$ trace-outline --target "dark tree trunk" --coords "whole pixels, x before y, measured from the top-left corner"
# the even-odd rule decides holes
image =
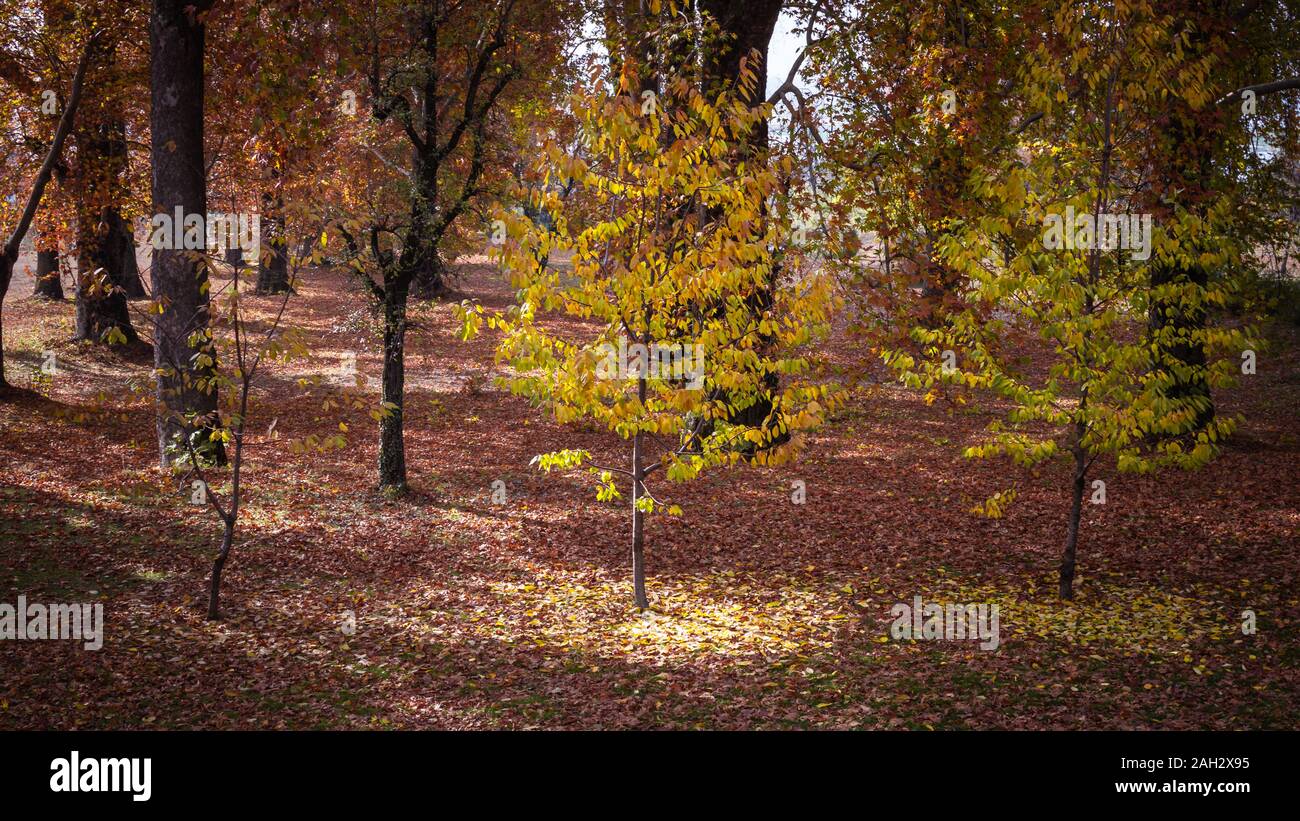
[[[406,489],[407,478],[404,451],[403,417],[404,405],[404,337],[406,328],[407,288],[399,282],[387,284],[383,306],[384,320],[384,356],[382,376],[382,402],[390,403],[391,411],[381,417],[379,428],[379,462],[380,488],[400,492]]]
[[[123,280],[121,244],[110,228],[115,213],[112,208],[103,208],[97,220],[86,214],[78,219],[75,339],[97,342],[106,341],[110,331],[117,328],[131,343],[138,339],[129,318],[126,295],[120,284]]]
[[[1207,358],[1203,337],[1208,315],[1204,307],[1193,300],[1190,306],[1176,296],[1168,299],[1153,297],[1149,314],[1148,333],[1162,361],[1157,363],[1156,371],[1170,383],[1163,393],[1170,399],[1193,408],[1195,413],[1186,433],[1193,434],[1214,420],[1215,410],[1205,369]],[[1212,160],[1216,138],[1206,130],[1202,116],[1178,104],[1164,133],[1167,141],[1158,155],[1168,164],[1157,172],[1158,188],[1152,195],[1158,199],[1150,205],[1157,214],[1167,210],[1161,199],[1177,197],[1191,213],[1203,218],[1206,212],[1206,200],[1211,186]],[[1161,286],[1193,286],[1203,289],[1209,286],[1209,270],[1200,265],[1182,266],[1152,260],[1149,269],[1150,284],[1153,290]]]
[[[742,60],[748,60],[748,67],[759,80],[748,93],[740,98],[746,105],[755,106],[766,100],[765,82],[770,39],[783,6],[783,0],[699,0],[699,8],[718,23],[724,40],[705,54],[703,86],[712,95],[724,86],[738,82]],[[731,423],[759,427],[773,414],[772,398],[779,390],[779,376],[770,373],[764,380],[767,396],[761,396],[753,403],[738,410],[731,418]],[[770,279],[747,298],[747,304],[756,317],[770,310],[773,303],[773,290],[778,271],[774,270]],[[765,155],[769,148],[769,123],[765,118],[757,123],[743,152],[746,158]],[[762,341],[764,348],[774,344],[774,339],[766,334]],[[785,433],[770,444],[778,444],[789,438]]]
[[[719,84],[737,82],[742,59],[750,57],[752,51],[757,51],[758,63],[750,62],[749,67],[759,79],[751,93],[742,101],[751,106],[757,105],[766,99],[765,81],[770,40],[785,0],[699,0],[698,6],[701,11],[706,12],[717,22],[725,41],[708,50],[705,59],[705,89],[717,90]],[[757,125],[750,144],[757,150],[766,150],[769,142],[768,124],[765,119]]]
[[[241,271],[246,265],[242,250],[238,248],[232,247],[226,249],[224,260],[234,271]]]
[[[416,273],[413,290],[416,297],[422,299],[434,299],[446,294],[446,266],[440,251],[435,246],[430,252],[427,263],[420,268]]]
[[[1195,412],[1187,433],[1199,431],[1214,420],[1215,408],[1206,372],[1207,356],[1202,336],[1207,320],[1205,308],[1195,303],[1187,306],[1177,299],[1166,301],[1152,299],[1148,329],[1163,360],[1156,368],[1170,383],[1163,392],[1166,397],[1193,408]],[[1180,267],[1156,262],[1150,268],[1150,283],[1153,289],[1165,285],[1194,285],[1200,288],[1209,287],[1209,272],[1202,266]]]
[[[147,298],[148,294],[142,282],[137,257],[137,251],[134,234],[130,226],[115,208],[111,216],[110,229],[118,245],[121,261],[119,270],[121,275],[119,284],[128,300],[139,300]]]
[[[37,262],[34,289],[34,296],[54,301],[62,301],[65,297],[61,281],[58,253],[56,249],[43,250],[37,250]]]
[[[205,26],[193,16],[211,5],[191,0],[154,0],[150,27],[152,111],[152,191],[154,212],[171,215],[179,206],[185,214],[207,214],[206,181],[203,147],[204,55]],[[193,381],[212,371],[196,372],[190,361],[199,350],[213,354],[210,343],[189,341],[194,333],[207,331],[209,323],[206,271],[192,252],[179,249],[155,249],[152,268],[154,295],[165,307],[155,318],[154,348],[159,412],[157,427],[161,463],[165,468],[172,461],[166,447],[176,438],[204,424],[186,420],[188,414],[210,418],[218,408],[216,391],[198,389]],[[218,442],[217,460],[225,460]]]
[[[259,255],[256,293],[260,295],[281,294],[292,291],[289,279],[289,257],[283,217],[272,214],[264,215],[261,223],[266,252]]]
[[[118,329],[130,342],[137,339],[127,310],[126,289],[127,278],[123,268],[123,250],[125,225],[118,211],[128,159],[126,129],[116,88],[120,75],[116,67],[116,42],[106,38],[97,41],[92,49],[92,68],[99,81],[98,93],[88,98],[74,138],[78,149],[75,177],[77,230],[76,235],[76,339],[98,342],[106,341],[109,330]]]
[[[1081,446],[1076,444],[1074,452],[1075,465],[1071,511],[1068,523],[1066,540],[1059,572],[1059,597],[1063,600],[1073,600],[1073,582],[1075,575],[1078,540],[1086,478],[1086,453]]]
[[[442,239],[469,203],[481,193],[480,180],[486,163],[487,123],[500,96],[515,74],[514,69],[495,62],[495,56],[508,45],[512,4],[502,9],[490,36],[483,37],[468,55],[468,76],[461,103],[451,103],[454,83],[440,90],[439,32],[448,14],[439,4],[425,4],[419,16],[417,34],[424,78],[413,105],[410,99],[391,94],[376,65],[370,75],[374,117],[382,122],[401,109],[409,116],[405,129],[412,148],[410,223],[403,233],[395,260],[387,252],[379,254],[384,283],[373,290],[382,303],[384,316],[383,400],[389,405],[380,423],[379,471],[381,488],[401,491],[407,486],[403,434],[404,341],[408,297],[416,275],[430,265]],[[468,152],[468,162],[455,198],[439,199],[438,173],[462,145]],[[472,3],[463,6],[464,10],[476,9]]]
[[[1165,125],[1153,135],[1151,179],[1145,208],[1157,222],[1178,216],[1171,202],[1195,217],[1204,219],[1217,196],[1215,158],[1221,155],[1229,129],[1225,120],[1226,108],[1210,103],[1195,109],[1181,96],[1170,94],[1159,113]],[[1208,317],[1204,306],[1187,307],[1177,296],[1168,299],[1152,297],[1148,321],[1148,337],[1163,361],[1154,370],[1169,383],[1164,395],[1195,412],[1185,434],[1193,435],[1214,420],[1215,410],[1204,368],[1207,360],[1203,335]],[[1225,42],[1218,34],[1246,26],[1245,18],[1234,20],[1228,3],[1181,0],[1164,4],[1188,26],[1187,59],[1225,58]],[[1164,285],[1207,287],[1211,272],[1201,265],[1182,267],[1153,261],[1149,265],[1150,284],[1154,288]],[[1200,249],[1183,246],[1182,253],[1196,258]]]

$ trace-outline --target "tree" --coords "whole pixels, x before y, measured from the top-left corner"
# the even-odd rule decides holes
[[[35,243],[37,254],[37,265],[34,277],[33,295],[50,301],[62,301],[64,297],[59,266],[57,238],[48,236],[46,232],[40,231]]]
[[[122,215],[131,208],[131,178],[128,145],[128,117],[143,110],[131,88],[141,75],[139,61],[130,53],[124,59],[120,43],[143,26],[143,16],[137,6],[115,0],[90,6],[53,0],[43,0],[27,8],[39,8],[39,48],[22,48],[28,55],[43,54],[51,66],[38,73],[60,72],[60,55],[69,51],[77,32],[89,29],[101,32],[87,73],[85,99],[67,151],[67,161],[56,167],[55,178],[60,184],[44,215],[41,245],[53,252],[61,245],[70,248],[76,264],[73,281],[76,304],[75,338],[98,343],[136,339],[127,307],[127,299],[141,299],[145,294],[135,262],[133,235]],[[55,296],[51,278],[40,284],[46,296]]]
[[[194,477],[193,489],[213,511],[222,527],[222,534],[209,579],[207,619],[221,619],[220,599],[222,576],[231,555],[244,497],[243,471],[254,381],[263,368],[276,362],[282,363],[307,355],[308,350],[299,332],[283,328],[285,308],[294,292],[292,288],[281,291],[280,301],[269,321],[254,322],[242,307],[243,292],[241,285],[247,269],[240,265],[233,270],[230,284],[217,300],[219,314],[213,320],[225,329],[227,346],[221,361],[230,363],[231,371],[211,370],[212,393],[226,396],[226,407],[215,414],[208,431],[201,430],[186,439],[172,467]],[[231,445],[229,488],[223,499],[221,490],[213,485],[209,471],[212,462],[204,447],[211,440]],[[325,445],[312,444],[322,449],[343,447],[347,442],[338,434],[332,434]],[[319,265],[322,253],[318,248],[304,261]],[[198,264],[211,266],[211,260],[203,257]],[[296,268],[288,273],[291,284],[297,272]],[[211,344],[214,352],[218,342],[214,339]]]
[[[120,41],[144,23],[136,9],[103,4],[88,12],[93,25],[106,33],[97,42],[87,82],[91,93],[72,137],[77,157],[70,176],[76,223],[76,339],[94,342],[134,342],[138,337],[128,314],[127,298],[144,296],[135,262],[134,238],[122,215],[128,160],[127,130],[124,112],[129,95],[128,78],[118,55]],[[133,265],[127,267],[128,255]]]
[[[1014,156],[977,173],[972,192],[983,206],[978,214],[954,223],[937,253],[971,284],[960,296],[966,305],[938,327],[912,326],[912,338],[925,348],[922,360],[897,349],[886,352],[885,360],[933,401],[941,384],[988,392],[1005,403],[983,443],[965,450],[968,457],[1007,456],[1028,467],[1062,455],[1072,463],[1071,501],[1059,571],[1059,597],[1072,599],[1083,502],[1090,469],[1101,456],[1114,457],[1117,471],[1147,473],[1164,467],[1197,468],[1210,461],[1238,421],[1223,417],[1198,428],[1199,401],[1170,392],[1174,367],[1191,367],[1184,375],[1215,387],[1230,384],[1237,353],[1248,346],[1249,328],[1204,328],[1195,338],[1210,354],[1202,364],[1177,364],[1167,348],[1150,344],[1142,330],[1152,304],[1160,299],[1187,313],[1225,305],[1234,291],[1230,279],[1218,278],[1199,288],[1153,292],[1148,281],[1152,266],[1197,264],[1225,272],[1240,264],[1243,249],[1234,239],[1232,208],[1224,198],[1197,217],[1184,212],[1153,228],[1150,215],[1131,211],[1139,201],[1130,171],[1140,165],[1137,143],[1153,126],[1151,101],[1161,93],[1161,78],[1177,75],[1184,65],[1179,50],[1166,48],[1177,21],[1137,5],[1075,6],[1057,13],[1051,44],[1032,53],[1026,69],[1026,99],[1041,113],[1045,138],[1026,139]],[[985,515],[999,516],[1013,492],[999,493],[976,509]],[[1036,349],[1049,360],[1046,371],[1017,363],[1021,352]],[[1061,53],[1087,55],[1073,64],[1059,59]]]
[[[73,278],[86,284],[77,300],[78,337],[102,341],[110,328],[118,331],[114,337],[133,333],[121,291],[131,298],[144,296],[133,253],[123,254],[120,268],[113,250],[132,243],[122,218],[126,145],[122,114],[131,95],[123,93],[137,73],[116,58],[122,33],[140,26],[135,7],[115,0],[91,6],[58,0],[31,0],[5,5],[0,17],[13,18],[4,43],[0,45],[0,78],[17,92],[18,98],[38,104],[21,105],[7,119],[17,143],[40,159],[45,153],[55,125],[64,100],[58,94],[73,66],[84,30],[101,32],[87,75],[82,107],[65,153],[55,165],[53,179],[59,185],[46,193],[36,221],[38,261],[34,295],[45,299],[62,300],[58,254],[61,245],[89,258],[112,258],[109,268],[88,267],[87,276]],[[107,280],[115,284],[91,289],[91,285]]]
[[[25,205],[14,228],[0,249],[0,313],[12,278],[13,268],[18,258],[21,244],[33,220],[64,144],[73,127],[77,109],[81,102],[84,80],[91,55],[97,39],[97,33],[88,39],[72,81],[71,89],[50,146],[34,179]],[[3,361],[3,325],[0,321],[0,392],[9,387],[5,377]]]
[[[827,264],[836,269],[851,295],[855,330],[867,338],[905,346],[913,316],[933,325],[951,308],[960,307],[961,273],[945,266],[937,251],[952,221],[974,215],[981,205],[968,191],[970,176],[1015,147],[1017,130],[1024,128],[1023,97],[1018,91],[1023,56],[1042,36],[1044,13],[1037,3],[923,1],[918,3],[868,2],[829,8],[821,18],[817,39],[804,49],[819,89],[808,95],[791,86],[797,107],[786,97],[800,134],[822,166],[806,196],[822,230],[819,239]]]
[[[407,480],[403,427],[404,361],[408,300],[414,279],[437,262],[439,245],[487,185],[490,125],[508,86],[529,65],[541,65],[557,57],[548,37],[566,22],[564,7],[512,0],[491,3],[457,5],[438,2],[394,8],[382,3],[373,7],[369,35],[361,50],[369,69],[370,111],[377,124],[397,128],[403,161],[380,155],[384,167],[401,169],[407,211],[404,221],[387,214],[363,224],[353,219],[338,222],[348,241],[353,267],[382,313],[383,336],[382,415],[379,425],[379,486],[387,491],[405,491]],[[506,172],[509,163],[495,163],[497,173]]]
[[[1296,10],[1289,4],[1215,2],[1177,2],[1163,4],[1161,11],[1178,19],[1182,38],[1173,38],[1168,47],[1182,56],[1186,69],[1163,84],[1169,92],[1155,102],[1163,127],[1152,135],[1147,162],[1152,181],[1143,207],[1160,217],[1182,217],[1204,221],[1210,209],[1227,193],[1244,211],[1257,212],[1259,201],[1237,194],[1249,156],[1258,153],[1270,119],[1276,122],[1284,107],[1277,105],[1271,118],[1259,108],[1267,96],[1300,88],[1300,78],[1281,76],[1297,71],[1295,45],[1286,40],[1297,24]],[[1170,397],[1197,402],[1196,429],[1206,426],[1216,413],[1210,385],[1201,377],[1208,353],[1202,340],[1208,317],[1204,305],[1194,299],[1189,305],[1179,292],[1206,290],[1214,272],[1198,261],[1199,254],[1189,252],[1180,258],[1161,261],[1150,268],[1153,298],[1147,334],[1169,362]],[[1237,222],[1237,237],[1248,242],[1258,236],[1250,232],[1251,213]],[[1263,128],[1251,129],[1252,123],[1263,123]]]
[[[533,204],[554,216],[554,230],[519,215],[503,215],[511,239],[499,252],[518,292],[518,304],[504,315],[462,305],[463,336],[472,338],[484,324],[505,332],[498,356],[512,363],[518,375],[506,381],[512,392],[547,406],[561,423],[589,417],[631,443],[629,468],[601,465],[586,450],[559,450],[536,458],[542,470],[584,469],[599,479],[598,499],[620,499],[615,473],[630,483],[632,570],[635,605],[645,610],[645,517],[659,509],[679,514],[677,506],[665,506],[647,489],[647,479],[661,469],[669,481],[684,483],[707,469],[740,463],[744,445],[757,449],[759,464],[777,464],[794,456],[799,440],[777,441],[817,425],[836,397],[830,389],[807,380],[811,362],[797,348],[811,342],[828,324],[831,301],[826,281],[810,271],[775,283],[772,276],[789,235],[784,223],[767,213],[766,201],[777,194],[777,176],[764,164],[736,164],[732,160],[768,111],[740,102],[756,80],[745,73],[740,90],[708,97],[684,80],[676,79],[661,97],[647,102],[607,90],[578,93],[569,108],[579,120],[588,158],[569,156],[553,143],[545,166],[549,177],[576,181],[573,202],[543,188]],[[584,319],[591,325],[573,336],[554,330],[542,320],[553,311]],[[756,424],[737,423],[748,407],[761,403],[777,410]],[[543,261],[556,251],[571,251],[571,271],[560,272]],[[757,289],[771,287],[773,299],[757,316],[750,298]],[[773,391],[772,376],[787,382]]]
[[[187,220],[197,215],[202,222],[207,216],[206,169],[204,158],[204,17],[212,3],[181,0],[154,0],[150,24],[152,113],[151,117],[152,193],[154,214],[173,215],[178,208]],[[154,249],[152,277],[156,310],[152,320],[158,408],[157,432],[160,461],[165,468],[196,428],[206,428],[217,407],[216,383],[211,378],[215,366],[209,331],[207,269],[200,256],[184,249]],[[225,451],[218,439],[212,444],[220,459]]]

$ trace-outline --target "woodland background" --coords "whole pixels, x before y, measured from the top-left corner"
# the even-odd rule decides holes
[[[1300,11],[1293,2],[992,2],[523,0],[399,2],[0,0],[0,590],[0,601],[103,602],[107,619],[102,651],[63,641],[0,641],[0,728],[1295,728],[1300,688],[1296,478],[1300,478],[1300,292],[1294,259],[1300,188]],[[891,607],[914,599],[999,605],[1001,646],[892,638]],[[154,248],[150,219],[178,208],[187,214],[259,214],[259,250]],[[1043,240],[1046,215],[1148,214],[1154,223],[1150,259],[1101,243],[1055,250]],[[600,345],[705,345],[704,385],[635,372],[599,378]],[[789,65],[767,64],[777,25],[797,44]]]

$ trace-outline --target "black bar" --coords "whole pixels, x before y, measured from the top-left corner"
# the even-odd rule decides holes
[[[763,809],[786,803],[804,810],[849,802],[851,818],[896,811],[898,800],[927,813],[936,807],[1041,810],[1046,817],[1084,807],[1182,807],[1190,803],[1219,813],[1264,801],[1274,805],[1293,799],[1296,733],[983,733],[696,733],[142,732],[58,732],[0,734],[0,783],[9,799],[24,798],[33,808],[114,809],[128,813],[204,809],[381,807],[425,803],[435,813],[506,810],[528,795],[536,810],[575,803],[595,807],[689,805]],[[148,801],[134,801],[131,792],[53,792],[53,760],[69,758],[75,750],[84,769],[87,759],[129,758],[150,759]],[[1168,792],[1166,785],[1211,784],[1214,792]],[[1154,784],[1151,794],[1120,793],[1117,784]],[[1123,765],[1124,760],[1146,762],[1146,767]]]

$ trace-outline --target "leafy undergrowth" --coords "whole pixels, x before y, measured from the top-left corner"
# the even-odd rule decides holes
[[[647,530],[652,612],[630,608],[628,511],[598,503],[580,477],[540,477],[527,463],[537,453],[568,444],[623,464],[627,447],[601,430],[565,429],[493,387],[492,339],[456,342],[449,304],[416,308],[408,364],[407,449],[413,493],[396,501],[374,492],[375,428],[363,409],[323,408],[332,374],[350,350],[374,394],[380,356],[357,295],[338,274],[312,272],[290,305],[290,321],[313,339],[314,359],[269,372],[256,392],[246,511],[227,572],[220,623],[203,619],[207,575],[220,532],[209,514],[157,468],[150,406],[131,386],[148,385],[148,358],[69,344],[71,305],[7,299],[4,328],[10,380],[25,386],[47,349],[57,352],[59,373],[0,405],[0,603],[102,601],[106,623],[103,650],[87,651],[70,641],[0,641],[0,728],[524,728],[1295,728],[1300,710],[1300,607],[1296,592],[1300,373],[1294,338],[1282,338],[1237,392],[1221,397],[1221,413],[1244,413],[1247,422],[1221,458],[1200,473],[1131,478],[1099,464],[1108,502],[1086,506],[1077,601],[1056,601],[1054,569],[1064,532],[1068,478],[1065,466],[1030,473],[959,457],[987,421],[976,409],[946,406],[886,384],[864,387],[793,467],[722,472],[661,494],[685,509],[679,519],[653,518]],[[974,642],[893,640],[890,609],[917,596],[927,601],[998,604],[1002,642],[991,652]],[[510,294],[489,267],[466,265],[458,293],[500,307]],[[337,431],[346,425],[348,448],[322,455],[295,452],[290,442]],[[1017,498],[1000,520],[972,516],[971,506],[1011,486]],[[791,482],[806,481],[806,504],[792,503]],[[492,503],[493,481],[506,483],[507,504]],[[1254,635],[1241,631],[1247,609],[1257,617]],[[854,347],[845,341],[834,353],[847,364]],[[296,380],[316,375],[327,384],[304,388]]]

